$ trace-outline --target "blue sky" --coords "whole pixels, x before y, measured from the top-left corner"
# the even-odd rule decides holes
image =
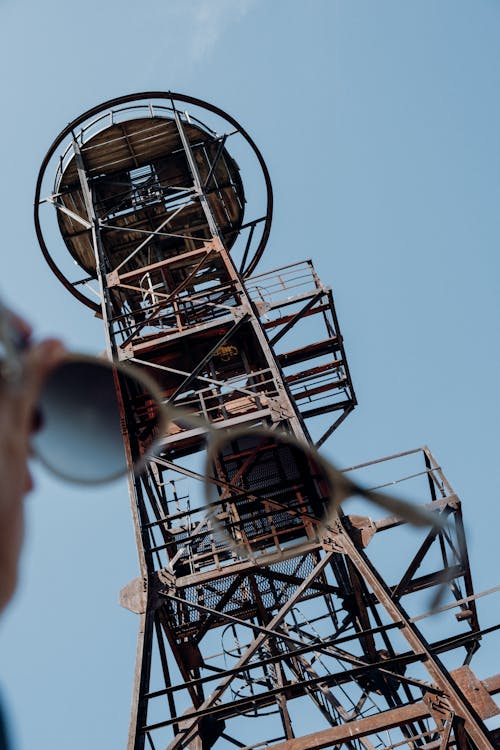
[[[428,443],[463,501],[473,576],[478,592],[496,584],[500,401],[498,214],[500,199],[500,101],[500,4],[492,0],[405,0],[310,0],[148,0],[141,4],[129,2],[0,0],[0,57],[2,90],[0,212],[2,225],[3,295],[33,322],[39,334],[59,334],[72,349],[98,352],[104,347],[101,325],[70,296],[48,269],[37,247],[32,220],[33,193],[39,165],[52,140],[69,121],[101,101],[135,91],[169,89],[206,99],[229,112],[250,132],[266,159],[275,191],[275,217],[261,271],[311,256],[324,282],[332,286],[360,406],[324,449],[340,467]],[[125,747],[137,625],[133,615],[118,608],[117,591],[138,573],[125,481],[99,491],[82,491],[57,482],[35,467],[37,489],[28,502],[28,537],[20,591],[0,626],[1,676],[21,750],[35,747]],[[475,661],[479,675],[495,672],[494,649],[484,648]],[[498,598],[480,601],[483,626],[498,618]]]

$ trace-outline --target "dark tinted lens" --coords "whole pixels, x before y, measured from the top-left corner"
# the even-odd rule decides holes
[[[46,465],[57,473],[71,480],[86,482],[105,482],[125,472],[127,465],[121,427],[121,415],[116,388],[116,375],[110,367],[97,361],[69,361],[61,365],[51,373],[45,384],[39,403],[39,413],[40,427],[32,439],[34,451]],[[135,379],[120,373],[119,378],[127,409],[127,427],[130,435],[134,463],[150,447],[158,428],[158,410],[155,403],[141,392]]]
[[[314,453],[275,432],[257,430],[238,434],[223,443],[218,443],[215,453],[210,457],[210,473],[213,478],[210,493],[212,516],[227,538],[241,550],[249,554],[278,552],[303,541],[318,539],[331,511],[332,488],[329,477]]]

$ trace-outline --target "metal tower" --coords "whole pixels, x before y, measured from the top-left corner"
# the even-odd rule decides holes
[[[172,426],[143,476],[129,478],[141,574],[121,591],[121,604],[138,614],[140,622],[128,750],[259,748],[305,750],[316,748],[449,748],[486,750],[496,746],[483,721],[498,712],[490,695],[500,691],[500,675],[480,682],[469,665],[486,632],[479,626],[459,500],[427,447],[345,470],[371,487],[397,484],[398,491],[448,518],[447,531],[419,531],[355,498],[319,542],[294,508],[315,501],[314,476],[289,453],[272,444],[257,458],[242,437],[228,443],[215,466],[218,485],[239,480],[247,493],[263,487],[282,505],[255,521],[243,503],[227,502],[222,491],[216,516],[231,529],[237,516],[247,547],[257,554],[243,555],[213,523],[202,498],[204,435],[182,422]],[[45,157],[37,184],[34,216],[38,238],[49,265],[71,293],[103,319],[109,356],[130,362],[154,375],[166,399],[202,415],[216,427],[269,425],[320,446],[355,406],[356,401],[330,289],[320,281],[310,260],[256,275],[255,270],[268,240],[272,211],[272,193],[267,168],[253,140],[231,116],[203,101],[172,93],[150,92],[113,99],[81,115],[58,136]],[[149,406],[143,393],[122,392],[125,449],[129,457],[140,447]],[[447,599],[439,616],[430,611],[432,595],[445,576],[449,579]],[[60,251],[47,223],[56,216],[62,240]]]

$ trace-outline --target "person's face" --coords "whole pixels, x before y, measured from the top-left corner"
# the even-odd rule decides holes
[[[25,323],[11,314],[10,324],[15,326],[21,338],[25,340],[23,357],[22,373],[15,382],[8,378],[0,378],[0,610],[4,608],[14,593],[17,583],[19,562],[24,534],[24,497],[32,488],[32,482],[28,466],[30,439],[34,422],[34,414],[41,386],[50,370],[61,360],[64,350],[60,342],[48,340],[35,345],[29,343],[30,329]]]
[[[0,611],[4,608],[14,593],[17,585],[19,563],[24,535],[24,502],[22,497],[15,502],[10,503],[9,507],[0,509]],[[31,489],[31,481],[26,468],[26,493]]]
[[[24,535],[24,497],[32,488],[32,481],[28,466],[29,444],[29,431],[22,419],[23,411],[19,402],[20,394],[16,393],[11,395],[4,391],[0,399],[0,611],[11,597],[16,587],[20,554]]]

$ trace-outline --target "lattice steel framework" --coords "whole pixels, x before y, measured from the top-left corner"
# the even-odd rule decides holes
[[[426,447],[347,470],[374,487],[400,483],[404,493],[448,518],[447,532],[409,530],[400,517],[372,519],[362,501],[354,501],[318,543],[298,517],[284,513],[252,538],[265,555],[257,560],[241,556],[211,525],[201,493],[203,437],[195,428],[179,425],[162,438],[161,449],[142,477],[129,476],[141,574],[120,592],[122,604],[140,615],[140,626],[128,750],[228,747],[303,750],[310,748],[492,748],[495,740],[483,722],[498,711],[490,695],[500,691],[500,676],[480,682],[468,666],[485,633],[479,626],[459,500]],[[50,266],[70,291],[103,318],[108,354],[154,374],[166,399],[203,415],[218,427],[268,425],[320,446],[357,404],[330,289],[321,283],[310,260],[255,275],[268,238],[272,212],[272,191],[265,163],[251,138],[231,116],[204,102],[173,93],[151,92],[115,99],[86,112],[60,134],[46,155],[37,184],[35,219],[39,241]],[[292,505],[315,494],[311,475],[277,450],[253,467],[253,487],[264,485]],[[121,391],[126,455],[131,456],[142,439],[140,419],[146,424],[149,406],[144,394]],[[245,441],[235,441],[222,460],[219,477],[234,476],[250,459]],[[449,578],[449,598],[437,627],[426,609],[445,572]],[[56,258],[54,237],[47,243],[46,206],[54,206],[64,251]],[[237,512],[221,501],[220,516]],[[388,546],[395,552],[386,571]],[[248,179],[243,187],[240,165]]]

